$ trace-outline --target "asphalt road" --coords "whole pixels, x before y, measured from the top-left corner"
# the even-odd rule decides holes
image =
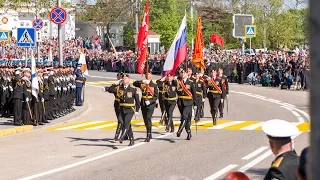
[[[198,125],[196,133],[194,123],[192,127],[192,138],[189,142],[184,131],[179,139],[175,133],[166,133],[163,126],[159,125],[160,110],[156,109],[154,116],[153,139],[151,143],[143,143],[146,133],[140,113],[132,122],[134,127],[135,146],[128,147],[128,140],[122,144],[113,141],[116,124],[116,117],[113,111],[113,95],[102,91],[101,87],[112,84],[115,79],[115,73],[97,72],[90,72],[85,91],[85,100],[89,106],[88,110],[80,116],[63,123],[59,123],[45,128],[26,133],[0,138],[0,179],[99,179],[149,179],[168,179],[172,176],[182,176],[191,179],[221,179],[227,171],[243,171],[253,180],[262,179],[274,157],[269,150],[266,136],[261,130],[261,125],[264,121],[272,119],[282,119],[294,123],[303,132],[295,138],[295,147],[298,153],[309,144],[308,139],[308,113],[309,109],[308,100],[309,93],[301,91],[287,91],[271,88],[256,87],[245,85],[230,84],[231,90],[229,98],[229,111],[223,119],[219,119],[217,126],[213,127],[209,111],[209,106],[207,100],[205,107],[205,116]],[[177,127],[179,114],[177,109],[174,114]],[[131,79],[142,79],[142,75],[132,75]]]

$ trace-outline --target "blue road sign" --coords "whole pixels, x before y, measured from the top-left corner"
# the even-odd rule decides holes
[[[0,30],[0,40],[1,42],[5,41],[9,41],[10,40],[9,31],[6,31]]]
[[[64,23],[65,22],[67,18],[67,14],[66,10],[60,7],[56,7],[52,9],[50,13],[50,20],[54,23],[59,25]]]
[[[36,43],[36,30],[33,28],[17,28],[17,43],[18,47],[35,47]]]
[[[35,19],[35,21],[34,19],[32,23],[33,27],[34,28],[37,30],[41,30],[43,26],[43,21],[40,19]]]
[[[256,31],[256,26],[254,25],[246,25],[245,28],[245,37],[248,38],[256,37],[256,32],[255,29]]]

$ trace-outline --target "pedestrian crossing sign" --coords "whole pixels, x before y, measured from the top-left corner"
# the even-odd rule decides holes
[[[35,47],[36,43],[36,32],[34,28],[18,28],[17,31],[17,39],[18,47]]]
[[[0,42],[7,41],[11,40],[10,39],[9,31],[5,31],[1,30],[0,33]]]
[[[245,31],[245,35],[243,35],[247,38],[257,37],[256,36],[256,25],[246,25],[244,26],[245,30],[244,33]]]

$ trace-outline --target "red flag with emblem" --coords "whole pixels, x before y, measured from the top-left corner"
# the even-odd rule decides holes
[[[146,3],[143,20],[139,31],[137,43],[139,50],[140,54],[139,52],[137,71],[141,74],[144,74],[146,58],[148,46],[148,40],[149,22],[149,2],[147,1]]]

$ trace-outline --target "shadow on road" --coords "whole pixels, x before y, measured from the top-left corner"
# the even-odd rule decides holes
[[[73,137],[65,137],[72,140],[69,142],[82,141],[87,141],[96,142],[107,141],[111,143],[116,143],[113,138],[109,138],[97,139],[81,138]]]

